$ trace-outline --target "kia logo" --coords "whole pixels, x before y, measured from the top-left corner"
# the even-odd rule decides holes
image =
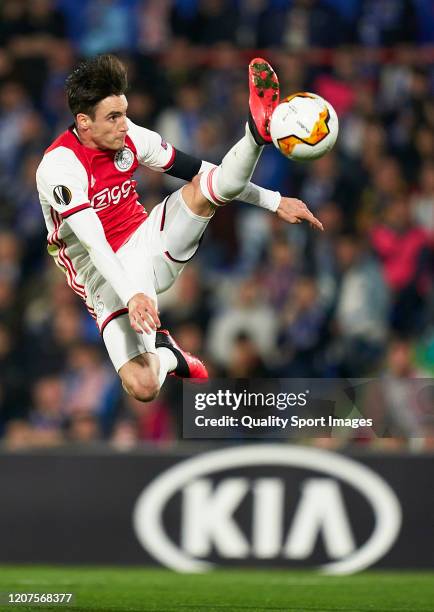
[[[198,455],[181,462],[169,469],[152,481],[140,495],[133,510],[133,524],[136,535],[143,547],[162,564],[179,572],[204,572],[215,566],[206,559],[214,548],[222,558],[243,560],[249,556],[258,559],[271,559],[282,557],[292,560],[305,560],[311,555],[318,537],[322,537],[328,561],[319,568],[327,574],[346,574],[362,570],[372,565],[387,553],[397,538],[401,524],[401,508],[395,493],[380,476],[367,467],[341,455],[318,449],[274,444],[260,444],[217,450]],[[284,479],[275,477],[247,478],[233,475],[233,471],[256,466],[277,466],[290,469],[309,470],[316,473],[303,481],[300,496],[288,531],[283,531],[285,508]],[[354,538],[340,483],[349,486],[364,498],[372,510],[374,517],[374,527],[367,540],[358,547]],[[176,493],[182,493],[180,545],[173,542],[166,532],[163,522],[163,511]],[[241,530],[233,516],[249,492],[252,500],[252,521],[250,538]],[[216,484],[211,477],[226,471],[231,473]]]

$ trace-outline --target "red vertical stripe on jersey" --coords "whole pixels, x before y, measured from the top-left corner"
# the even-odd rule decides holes
[[[59,261],[64,268],[66,272],[68,284],[78,295],[84,299],[86,299],[86,295],[83,286],[76,282],[76,273],[69,258],[65,253],[66,244],[65,246],[65,242],[57,238],[57,230],[52,242],[59,248],[58,257]]]
[[[67,277],[68,284],[73,290],[73,291],[83,299],[88,310],[91,316],[96,320],[97,317],[93,308],[87,304],[86,299],[87,298],[84,286],[77,281],[77,273],[71,260],[66,251],[67,246],[65,242],[58,237],[61,221],[60,215],[51,208],[50,211],[54,225],[54,229],[48,238],[48,243],[53,244],[59,248],[58,258],[61,264],[65,269]]]
[[[59,248],[59,259],[67,271],[67,275],[70,282],[68,283],[75,291],[79,295],[84,299],[86,299],[86,294],[83,286],[76,281],[77,273],[70,258],[66,253],[66,243],[58,237],[61,221],[60,215],[52,209],[52,217],[55,221],[56,231],[53,237],[54,242]]]

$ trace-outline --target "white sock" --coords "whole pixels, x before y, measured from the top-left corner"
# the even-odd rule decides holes
[[[244,137],[234,145],[224,157],[220,166],[204,172],[201,176],[201,183],[202,192],[206,198],[217,205],[223,205],[234,199],[243,191],[250,180],[262,151],[263,147],[258,145],[254,139],[247,124],[246,125],[246,132]]]
[[[162,386],[168,373],[174,371],[178,365],[177,359],[174,353],[169,349],[165,347],[160,347],[156,349],[160,362],[159,380],[160,386]]]

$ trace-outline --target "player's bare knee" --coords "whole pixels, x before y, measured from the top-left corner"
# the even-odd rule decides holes
[[[136,400],[143,402],[148,402],[156,399],[159,393],[160,388],[159,384],[158,379],[154,381],[144,381],[138,380],[134,381],[131,387],[131,393]]]
[[[146,402],[152,401],[158,396],[160,388],[158,377],[152,372],[140,371],[122,379],[122,383],[127,393],[139,401]]]
[[[151,385],[147,384],[145,385],[139,385],[136,389],[134,395],[135,399],[142,402],[148,402],[152,401],[158,397],[159,392],[160,388],[158,384]]]
[[[210,217],[214,214],[215,208],[214,204],[211,203],[203,193],[200,184],[200,175],[195,175],[191,181],[183,188],[182,195],[185,203],[192,212],[203,217]]]
[[[201,192],[200,183],[200,175],[195,175],[191,181],[191,183],[196,191],[199,193],[203,193]]]

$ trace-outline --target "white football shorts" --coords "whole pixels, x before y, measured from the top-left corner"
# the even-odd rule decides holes
[[[169,289],[186,264],[195,254],[210,218],[196,215],[186,205],[180,189],[169,196],[162,202],[154,207],[149,216],[116,253],[135,286],[139,286],[146,295],[157,301],[157,295]],[[93,268],[92,273],[88,275],[86,283],[87,304],[95,311],[97,323],[112,363],[117,371],[131,359],[146,352],[155,353],[155,331],[151,334],[138,334],[131,328],[127,309],[108,282]]]

